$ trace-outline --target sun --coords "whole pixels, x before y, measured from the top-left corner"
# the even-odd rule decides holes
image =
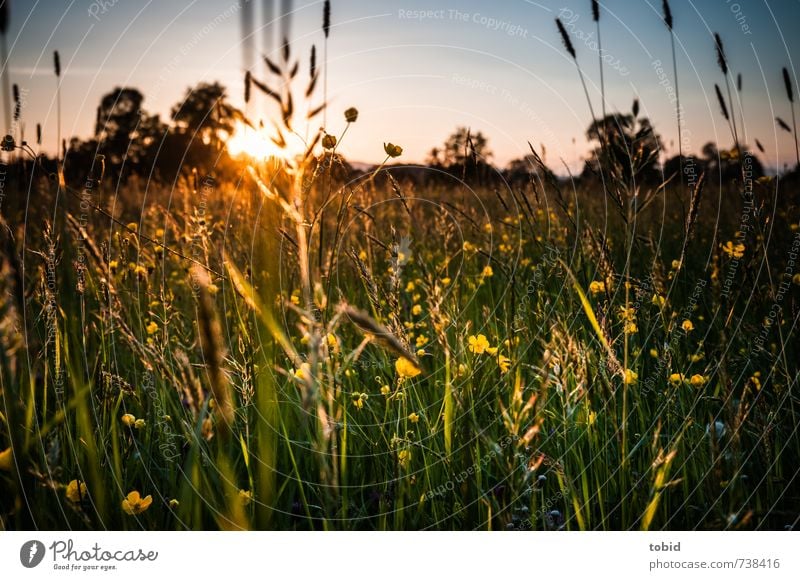
[[[235,158],[246,157],[260,161],[272,158],[291,159],[302,153],[302,144],[287,143],[287,147],[281,148],[272,140],[269,132],[263,128],[255,129],[242,123],[238,122],[234,129],[233,134],[225,141],[229,154]]]

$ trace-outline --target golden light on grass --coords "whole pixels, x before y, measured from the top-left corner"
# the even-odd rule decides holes
[[[255,129],[240,122],[236,124],[233,134],[226,141],[227,148],[230,155],[235,158],[247,158],[258,161],[272,158],[287,159],[292,159],[304,153],[304,146],[299,137],[295,136],[293,139],[289,139],[285,147],[280,147],[272,140],[270,132],[263,128]]]

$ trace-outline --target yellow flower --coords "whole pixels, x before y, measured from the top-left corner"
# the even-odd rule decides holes
[[[249,505],[252,501],[252,491],[248,490],[240,489],[238,493],[239,500],[241,501],[244,506]]]
[[[397,358],[395,365],[396,371],[401,378],[412,378],[418,376],[422,371],[410,360],[404,357]]]
[[[591,294],[595,295],[599,294],[604,293],[606,289],[604,281],[592,281],[589,286],[589,291],[590,289]]]
[[[388,156],[394,158],[398,157],[402,154],[403,150],[400,146],[390,143],[384,143],[384,150]]]
[[[658,358],[659,354],[658,350],[655,348],[651,348],[649,351],[649,353],[652,358]]]
[[[408,416],[408,420],[412,423],[416,424],[419,420],[419,416],[417,413],[413,412]]]
[[[389,395],[391,391],[391,388],[387,385],[382,385],[380,389],[380,393],[385,396]]]
[[[636,312],[634,308],[627,308],[623,306],[619,306],[620,313],[619,315],[621,320],[631,321],[631,322],[635,321],[636,317]]]
[[[485,335],[481,334],[476,335],[478,336],[473,335],[468,337],[468,343],[470,352],[477,354],[483,354],[489,346],[489,342]]]
[[[721,246],[722,250],[730,257],[737,259],[742,258],[746,249],[745,245],[741,243],[734,243],[733,241],[729,241],[722,245]]]
[[[410,462],[411,458],[411,451],[406,449],[402,449],[404,450],[399,451],[397,455],[398,461],[401,467],[406,468]]]
[[[353,403],[357,410],[362,409],[365,403],[368,399],[368,394],[364,393],[353,393]]]
[[[671,264],[671,268],[674,270],[678,270],[679,269],[681,265],[681,261],[679,260],[672,260]]]
[[[178,508],[180,504],[178,500],[174,498],[170,500],[168,504],[169,508],[174,510]]]
[[[409,293],[413,292],[416,288],[416,286],[414,282],[413,281],[409,281],[406,286],[405,291],[405,292]]]
[[[301,381],[305,381],[309,379],[311,375],[310,364],[308,363],[302,363],[299,368],[294,371],[294,376]]]
[[[690,379],[690,383],[692,386],[699,387],[704,385],[706,381],[705,377],[702,375],[698,374],[694,374]]]
[[[118,261],[116,260],[111,260],[109,263],[109,269],[113,274],[118,269],[119,265]]]
[[[331,351],[338,352],[339,345],[338,340],[334,334],[328,333],[326,337],[328,347]]]
[[[664,307],[664,306],[666,302],[666,298],[665,297],[658,294],[654,294],[652,300],[652,304],[659,307]]]
[[[624,382],[627,385],[631,385],[636,383],[638,379],[638,374],[634,371],[630,369],[625,369]]]
[[[416,316],[420,315],[422,312],[422,306],[418,304],[414,304],[412,308],[412,313],[415,317]]]
[[[135,429],[139,430],[140,429],[144,428],[146,425],[146,423],[144,419],[137,419],[134,424]]]
[[[511,365],[511,359],[501,354],[498,357],[498,365],[502,373],[507,373]]]
[[[153,335],[158,332],[159,328],[158,324],[154,321],[150,321],[148,325],[146,327],[146,331],[148,335]]]
[[[447,277],[446,277],[441,280],[443,286],[449,286],[451,282],[451,278]]]
[[[796,285],[800,285],[800,273],[796,273],[792,278],[793,283]]]
[[[464,241],[462,246],[462,250],[466,253],[473,253],[476,251],[476,247],[468,241]]]
[[[694,326],[691,320],[686,319],[682,322],[681,327],[686,333],[690,332],[694,330]]]
[[[131,427],[135,425],[136,419],[134,415],[127,413],[121,417],[122,424],[123,423],[126,427]]]
[[[685,382],[685,377],[683,374],[679,373],[672,373],[669,377],[669,381],[674,385],[679,385]]]
[[[493,276],[493,270],[491,266],[490,265],[486,265],[483,270],[481,275],[484,277],[488,278]]]
[[[695,363],[699,362],[700,361],[704,358],[704,354],[702,353],[698,353],[690,356],[690,362]]]
[[[135,490],[130,492],[122,502],[122,509],[129,515],[137,515],[147,510],[150,506],[152,502],[152,498],[150,494],[143,498],[139,495],[141,494]]]
[[[83,499],[87,497],[88,490],[86,484],[77,480],[73,480],[66,486],[65,495],[68,500],[73,503],[79,503]]]
[[[421,348],[425,346],[429,341],[429,340],[425,335],[421,335],[416,338],[416,339],[415,343],[417,348]]]
[[[138,224],[134,222],[132,222],[127,224],[127,229],[131,230],[133,232],[137,232],[138,228]]]
[[[627,321],[624,326],[624,332],[627,334],[634,334],[638,332],[638,328],[635,322],[631,321]]]

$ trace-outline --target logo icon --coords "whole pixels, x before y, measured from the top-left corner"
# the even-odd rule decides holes
[[[37,540],[30,540],[23,544],[20,550],[20,560],[23,566],[27,568],[33,568],[39,565],[42,561],[45,555],[46,550],[44,544]]]

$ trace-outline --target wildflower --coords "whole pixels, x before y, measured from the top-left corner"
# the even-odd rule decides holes
[[[742,258],[746,249],[745,245],[741,243],[734,243],[733,241],[729,241],[722,245],[721,246],[723,252],[734,259],[738,259]]]
[[[448,277],[446,277],[441,280],[443,286],[449,286],[451,282],[451,279]]]
[[[461,363],[458,365],[457,372],[457,376],[462,377],[466,375],[467,373],[467,367],[465,364]]]
[[[310,363],[302,363],[299,368],[294,371],[294,376],[301,381],[305,381],[309,379],[311,375]]]
[[[424,349],[422,348],[421,348],[417,350],[416,354],[418,358],[424,357],[426,353]]]
[[[353,123],[357,120],[359,112],[355,107],[349,107],[344,113],[345,119],[347,123]]]
[[[468,337],[468,343],[470,352],[477,354],[483,354],[489,346],[489,342],[485,335],[481,334],[476,335],[478,336],[473,335]]]
[[[362,261],[366,261],[367,257],[368,257],[366,251],[362,250],[359,253],[359,259]]]
[[[77,480],[73,480],[66,486],[65,495],[68,500],[73,503],[79,503],[82,499],[86,497],[88,492],[86,484]]]
[[[413,378],[419,375],[421,371],[414,363],[406,358],[401,356],[395,363],[395,367],[398,374],[401,378]]]
[[[595,295],[603,293],[606,291],[605,284],[603,281],[592,281],[589,286],[589,291],[590,289],[591,294]]]
[[[134,268],[133,272],[137,277],[142,278],[146,278],[148,273],[147,269],[140,265]]]
[[[252,491],[248,490],[240,489],[238,493],[239,500],[241,501],[244,506],[249,505],[252,501]]]
[[[468,241],[464,241],[462,247],[463,252],[468,253],[473,253],[476,251],[476,247]]]
[[[173,498],[168,503],[169,508],[174,510],[178,508],[180,504],[178,500]]]
[[[138,224],[135,222],[131,222],[127,224],[126,228],[131,231],[135,233],[138,229]]]
[[[380,393],[384,396],[388,396],[391,392],[391,388],[387,385],[383,385],[380,389]]]
[[[665,297],[658,294],[654,294],[651,302],[652,302],[653,305],[663,308],[664,307],[666,302],[666,298]]]
[[[490,265],[486,265],[483,270],[481,275],[485,278],[492,277],[493,275],[493,270],[491,266]]]
[[[625,334],[634,334],[638,332],[638,328],[636,323],[632,321],[626,321],[623,329]]]
[[[694,326],[691,320],[687,319],[682,322],[681,327],[686,333],[690,332],[694,330]]]
[[[418,423],[420,417],[419,416],[416,412],[411,412],[413,413],[409,414],[408,419],[410,422],[415,424]]]
[[[800,273],[796,273],[792,278],[793,283],[796,285],[800,285]]]
[[[146,423],[144,419],[137,419],[134,424],[134,428],[138,430],[143,429],[146,425]]]
[[[704,358],[704,354],[702,353],[697,353],[690,356],[690,362],[695,363],[699,362]]]
[[[491,356],[496,356],[498,352],[498,347],[487,347],[485,350],[486,353]]]
[[[403,150],[400,146],[390,143],[384,143],[384,150],[388,156],[394,158],[398,157],[402,154]]]
[[[129,413],[125,413],[127,414],[122,415],[121,420],[124,425],[128,427],[131,427],[135,425],[136,420],[135,416]]]
[[[412,308],[412,315],[417,316],[419,316],[422,312],[422,306],[418,304],[414,304]]]
[[[154,321],[150,321],[146,327],[146,331],[148,335],[153,335],[157,333],[159,329],[158,324]]]
[[[681,265],[681,261],[679,260],[672,260],[671,264],[671,268],[674,270],[676,270],[680,269]]]
[[[634,371],[630,369],[626,369],[624,377],[624,384],[629,385],[635,384],[638,379],[638,374]]]
[[[411,458],[411,452],[407,449],[403,449],[398,452],[397,457],[399,463],[401,467],[406,468],[410,462]]]
[[[429,340],[425,335],[421,335],[416,338],[416,339],[415,343],[417,348],[421,348],[425,346],[429,341]]]
[[[148,509],[152,502],[152,498],[150,494],[143,498],[139,495],[141,494],[135,490],[130,492],[122,502],[122,509],[129,515],[139,515]]]
[[[334,135],[326,134],[325,135],[322,140],[322,144],[323,148],[330,150],[334,149],[336,145],[337,141],[336,137]]]
[[[405,291],[406,293],[410,293],[414,291],[416,287],[415,283],[413,281],[409,281],[406,286]]]
[[[117,270],[119,266],[119,264],[117,260],[111,260],[109,263],[109,269],[111,273],[115,273]]]
[[[686,380],[684,375],[680,373],[672,373],[669,377],[669,381],[674,385],[679,385],[685,382],[685,380]]]
[[[635,321],[636,316],[636,312],[634,308],[627,308],[623,306],[619,306],[620,313],[619,315],[621,320],[629,321],[631,322]]]
[[[361,410],[368,399],[368,394],[364,393],[353,393],[353,403],[357,410]]]
[[[703,375],[699,374],[694,374],[690,379],[690,384],[695,387],[700,387],[704,385],[706,381],[705,377]]]
[[[334,334],[328,333],[326,337],[327,344],[329,349],[334,352],[338,352],[339,346],[338,340]]]
[[[511,364],[511,359],[501,354],[498,357],[498,365],[502,373],[506,373],[509,369]]]
[[[659,354],[658,350],[655,348],[651,348],[649,351],[649,353],[652,358],[658,358]]]

